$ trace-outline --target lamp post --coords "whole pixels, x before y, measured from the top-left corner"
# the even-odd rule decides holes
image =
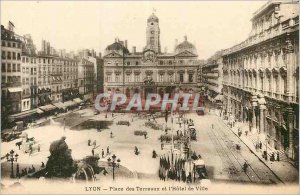
[[[10,177],[13,178],[14,178],[13,164],[15,161],[16,163],[19,155],[16,153],[14,156],[14,152],[12,149],[10,152],[6,154],[7,162],[11,162],[11,173]]]
[[[116,158],[117,158],[115,154],[113,154],[112,156],[112,160],[110,157],[107,159],[108,163],[109,166],[110,162],[112,163],[113,171],[113,181],[115,178],[115,168],[117,164],[117,167],[119,167],[119,163],[122,161],[119,159],[116,160]]]

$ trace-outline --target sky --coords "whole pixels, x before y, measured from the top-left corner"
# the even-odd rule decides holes
[[[199,59],[206,59],[213,55],[216,51],[231,47],[246,39],[251,30],[251,19],[254,12],[267,2],[265,1],[190,1],[186,2],[180,1],[100,1],[1,1],[1,24],[7,27],[8,21],[12,21],[15,26],[15,32],[20,35],[31,34],[37,49],[41,49],[41,43],[43,39],[49,41],[55,49],[65,49],[68,51],[76,51],[79,49],[92,49],[103,53],[108,44],[112,44],[117,36],[121,40],[128,40],[128,47],[131,52],[133,46],[137,46],[137,51],[141,51],[146,44],[146,22],[148,17],[154,12],[159,17],[159,21],[161,38],[160,37],[162,52],[167,46],[167,52],[174,52],[175,38],[180,44],[184,39],[185,34],[188,40],[196,46]]]

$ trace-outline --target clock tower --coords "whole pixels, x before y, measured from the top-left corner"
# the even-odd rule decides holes
[[[147,39],[146,48],[146,49],[150,49],[155,51],[157,53],[161,53],[160,36],[159,20],[157,16],[153,13],[147,20],[146,38]]]

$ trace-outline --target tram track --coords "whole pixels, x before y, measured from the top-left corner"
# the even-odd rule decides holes
[[[242,170],[242,166],[236,159],[232,159],[232,157],[230,157],[230,154],[233,155],[232,152],[229,154],[228,148],[223,146],[221,143],[221,140],[216,135],[213,131],[208,131],[208,134],[216,149],[218,154],[222,160],[223,162],[223,164],[232,165],[228,167],[229,173],[229,175],[236,178],[232,178],[237,181],[241,181],[245,180],[245,175],[251,183],[253,181],[249,175],[244,172],[240,171]]]
[[[256,172],[261,171],[256,169],[258,168],[253,167],[240,152],[236,151],[234,143],[232,143],[234,139],[238,139],[237,138],[236,135],[232,134],[232,132],[226,132],[223,126],[219,123],[215,123],[215,125],[218,129],[218,131],[215,129],[213,130],[215,134],[216,134],[220,135],[218,137],[223,140],[223,143],[228,143],[226,144],[225,144],[228,149],[236,159],[241,159],[240,162],[242,161],[247,163],[248,165],[248,170],[250,170],[250,171],[246,173],[249,177],[249,173],[251,176],[251,178],[257,178],[256,181],[257,182],[261,183],[270,184],[283,183],[280,179],[276,178],[278,177],[272,173],[267,166],[263,164],[263,166],[269,171],[264,173],[264,176],[267,176],[267,178],[263,178],[263,175],[260,175]],[[230,137],[234,138],[232,140],[228,138]],[[225,128],[228,128],[226,125]],[[238,142],[241,140],[237,140]],[[224,139],[227,138],[227,140]],[[243,145],[245,145],[244,142]],[[234,149],[234,154],[233,152]]]
[[[234,152],[231,150],[235,147],[234,146],[233,144],[231,147],[227,145],[229,140],[230,139],[225,140],[224,136],[225,137],[229,137],[224,134],[223,133],[224,137],[220,135],[215,129],[212,129],[213,134],[220,140],[222,140],[219,142],[224,144],[222,144],[224,148],[227,148],[227,150],[231,155],[234,159],[239,165],[240,170],[243,170],[243,166],[245,162],[248,166],[248,168],[246,172],[242,171],[248,178],[251,182],[256,183],[261,183],[262,181],[262,180],[259,176],[254,170],[250,164],[249,164],[245,158],[243,158],[239,152],[235,150],[235,152]],[[239,154],[240,158],[238,156]]]

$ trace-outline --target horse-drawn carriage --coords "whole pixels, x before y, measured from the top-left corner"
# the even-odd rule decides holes
[[[7,142],[20,138],[20,134],[21,135],[24,128],[24,124],[23,121],[17,121],[19,122],[15,122],[15,126],[13,126],[13,127],[9,129],[5,129],[4,131],[1,131],[1,135],[2,141]]]
[[[196,172],[198,176],[198,178],[202,180],[203,179],[207,179],[208,177],[207,171],[205,166],[204,159],[203,161],[200,157],[200,159],[198,159],[194,161],[195,169]]]

